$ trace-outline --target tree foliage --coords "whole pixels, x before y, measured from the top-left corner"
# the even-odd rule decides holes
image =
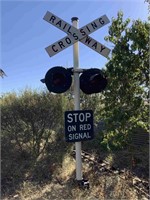
[[[145,0],[144,3],[148,3],[148,11],[150,14],[150,0]],[[148,19],[150,19],[150,16],[148,16]]]
[[[1,126],[2,132],[2,143],[6,138],[10,143],[14,141],[20,150],[27,149],[35,156],[38,156],[45,148],[48,142],[51,137],[51,135],[54,131],[57,132],[62,128],[62,116],[63,112],[62,111],[63,107],[62,105],[63,101],[61,96],[53,95],[49,93],[43,92],[39,93],[35,91],[26,90],[18,96],[14,92],[3,96],[1,100],[1,108],[2,114],[1,118],[2,122]]]
[[[104,118],[106,121],[106,128],[107,126],[105,137],[103,142],[110,146],[121,146],[127,143],[130,134],[135,127],[141,126],[145,129],[149,128],[147,123],[148,115],[148,90],[149,68],[149,24],[140,20],[134,20],[130,26],[130,19],[123,20],[123,12],[118,12],[117,19],[113,18],[111,26],[109,28],[109,35],[105,39],[110,42],[114,45],[110,59],[106,66],[106,72],[108,77],[109,83],[107,89],[105,93],[105,103]]]

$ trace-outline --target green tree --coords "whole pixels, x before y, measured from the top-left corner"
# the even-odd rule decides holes
[[[123,12],[118,12],[118,16],[115,20],[113,17],[111,26],[109,28],[109,35],[105,39],[110,42],[114,45],[110,59],[106,66],[106,72],[108,79],[109,84],[105,93],[105,97],[104,101],[105,103],[104,118],[106,122],[106,127],[107,127],[104,138],[103,143],[108,145],[109,147],[113,146],[120,147],[128,143],[129,136],[135,128],[139,126],[145,129],[148,129],[148,88],[149,66],[149,24],[140,20],[134,20],[130,25],[130,19],[123,20]]]
[[[148,3],[148,11],[150,14],[150,0],[145,0],[144,3]],[[150,20],[150,16],[148,16],[149,21]]]
[[[81,92],[80,97],[80,106],[81,110],[92,110],[94,115],[94,119],[95,125],[97,125],[101,119],[102,111],[102,110],[104,107],[104,101],[103,103],[104,95],[101,93],[97,94],[87,95]]]
[[[18,96],[14,93],[7,94],[2,97],[1,102],[1,108],[2,114],[1,118],[2,122],[1,126],[2,134],[2,143],[7,140],[7,142],[11,143],[15,143],[20,150],[27,149],[33,155],[37,157],[46,147],[50,138],[51,138],[52,133],[56,132],[58,134],[62,127],[62,120],[63,110],[62,102],[63,104],[62,96],[54,95],[47,92],[39,92],[28,90],[26,90],[19,95]]]

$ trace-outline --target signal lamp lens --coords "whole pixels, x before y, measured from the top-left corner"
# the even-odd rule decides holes
[[[72,77],[71,70],[66,69],[60,66],[55,66],[57,67],[54,67],[47,71],[46,75],[45,76],[45,83],[49,91],[55,93],[62,93],[67,91],[70,87],[72,83]]]
[[[53,75],[53,84],[56,86],[60,86],[65,84],[66,80],[66,79],[65,75],[60,73],[57,73]]]
[[[102,73],[102,71],[96,68],[92,68],[92,69],[87,70],[83,72],[83,73],[80,77],[80,87],[82,91],[86,94],[90,94],[102,92],[105,88],[107,84],[107,80]]]

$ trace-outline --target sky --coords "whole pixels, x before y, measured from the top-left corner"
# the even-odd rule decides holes
[[[132,20],[140,19],[143,21],[147,21],[148,15],[148,4],[143,2],[145,0],[67,0],[69,1],[61,0],[49,0],[45,1],[31,0],[22,1],[20,0],[16,1],[10,0],[1,0],[0,5],[0,11],[1,15],[0,20],[1,31],[0,38],[0,68],[6,73],[7,77],[1,78],[0,76],[1,94],[9,92],[19,92],[27,88],[41,90],[47,87],[39,80],[45,77],[46,72],[51,68],[56,66],[73,67],[73,45],[60,52],[52,57],[49,56],[45,49],[48,46],[68,35],[63,31],[43,20],[43,18],[47,11],[51,12],[68,23],[72,25],[71,18],[77,16],[79,20],[78,24],[79,28],[89,23],[105,14],[109,18],[110,22],[90,35],[92,38],[103,44],[112,50],[112,44],[105,41],[104,37],[108,35],[108,29],[111,24],[112,17],[116,18],[119,10],[123,11],[124,15],[124,19],[129,18]],[[108,61],[105,57],[99,54],[83,44],[79,42],[79,64],[80,68],[103,68]]]

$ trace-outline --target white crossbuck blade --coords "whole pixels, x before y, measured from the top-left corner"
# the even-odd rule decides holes
[[[47,11],[43,19],[68,34],[67,36],[49,46],[45,48],[50,57],[51,57],[60,52],[68,47],[72,45],[76,42],[79,41],[105,57],[106,57],[109,55],[110,51],[107,47],[92,38],[93,37],[87,36],[92,33],[98,29],[102,27],[110,22],[106,15],[104,15],[100,17],[88,24],[79,29],[78,29],[71,25],[66,22],[55,15]]]

